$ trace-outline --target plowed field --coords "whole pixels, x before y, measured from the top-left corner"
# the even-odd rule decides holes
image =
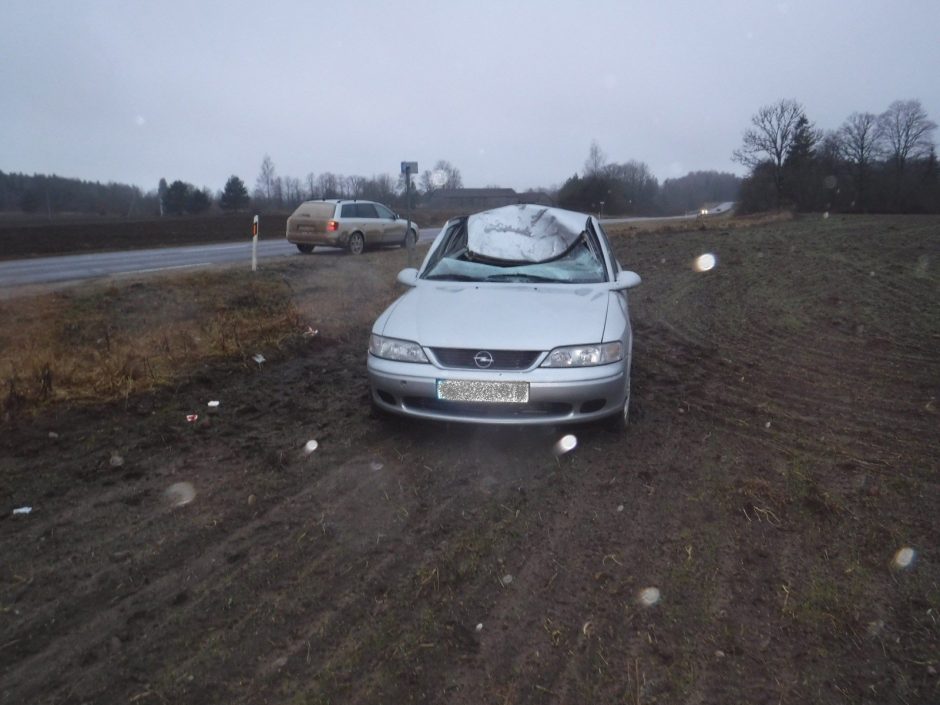
[[[263,364],[215,363],[174,387],[111,404],[52,407],[36,415],[11,415],[0,430],[0,703],[21,703],[896,703],[940,703],[940,423],[940,218],[808,218],[745,230],[622,234],[614,238],[621,262],[644,278],[630,298],[635,330],[633,424],[625,435],[598,427],[532,430],[450,426],[372,417],[364,375],[368,325],[298,341]],[[353,257],[295,257],[282,270],[315,325],[318,268],[347,268],[351,309],[368,321],[397,290],[393,279],[372,277],[374,263],[405,254],[380,252]],[[557,458],[551,450],[563,431],[577,435],[577,449]],[[696,272],[692,262],[705,252],[716,256],[714,269]],[[209,399],[222,401],[217,413],[206,413]]]

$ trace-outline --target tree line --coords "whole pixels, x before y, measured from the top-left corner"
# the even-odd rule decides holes
[[[332,172],[308,173],[304,179],[279,175],[271,156],[263,158],[252,192],[240,177],[233,174],[216,194],[179,179],[171,181],[161,177],[156,190],[145,193],[138,187],[114,183],[105,184],[55,176],[0,173],[0,212],[20,212],[50,217],[61,214],[86,214],[133,217],[197,215],[212,211],[289,210],[305,200],[342,198],[372,200],[403,209],[406,205],[406,194],[410,193],[412,209],[436,192],[460,188],[464,185],[460,169],[447,160],[438,160],[433,167],[412,176],[411,188],[407,190],[403,175],[347,176]],[[734,200],[741,180],[732,174],[713,172],[694,172],[677,179],[667,179],[661,186],[644,163],[634,161],[610,165],[595,142],[583,175],[576,174],[561,187],[532,189],[546,192],[558,205],[578,210],[625,214],[681,213],[696,209],[704,202]]]
[[[386,173],[366,177],[358,175],[346,176],[331,172],[324,172],[318,175],[311,172],[303,179],[279,176],[270,156],[264,155],[251,200],[258,206],[273,208],[294,207],[304,200],[325,199],[360,199],[376,201],[404,208],[408,192],[412,193],[412,207],[419,205],[421,199],[438,190],[463,188],[461,171],[447,160],[438,160],[432,168],[411,176],[411,189],[407,188],[404,175],[394,177]]]
[[[157,206],[156,194],[144,194],[139,187],[124,184],[92,182],[52,175],[27,175],[19,173],[5,173],[0,170],[0,212],[19,212],[50,217],[62,213],[129,216],[153,213]]]
[[[611,162],[594,140],[582,169],[559,186],[539,190],[548,193],[557,205],[574,210],[623,215],[667,215],[687,213],[709,203],[738,201],[738,213],[787,208],[805,211],[882,212],[940,212],[940,173],[933,136],[937,127],[917,100],[896,100],[881,114],[853,112],[836,130],[817,129],[797,100],[787,99],[762,107],[754,114],[732,159],[749,169],[746,178],[719,171],[698,171],[660,182],[643,161]],[[58,177],[0,172],[0,212],[20,212],[51,217],[64,213],[146,217],[153,215],[196,215],[209,211],[288,210],[305,200],[342,198],[374,200],[400,208],[418,206],[435,191],[463,188],[461,171],[447,160],[438,160],[432,168],[411,176],[410,189],[401,175],[346,176],[328,171],[299,178],[279,175],[271,157],[265,154],[251,194],[243,180],[234,174],[216,194],[180,180],[161,179],[156,190],[145,193],[135,186]]]
[[[743,135],[741,146],[733,152],[732,158],[750,170],[742,185],[738,212],[751,212],[782,208],[794,208],[801,211],[876,212],[940,212],[940,177],[933,135],[937,127],[917,100],[896,100],[883,113],[854,112],[837,129],[820,130],[810,120],[803,106],[794,99],[783,99],[756,111]]]
[[[595,139],[591,145],[581,174],[576,173],[565,182],[557,192],[557,202],[562,207],[580,211],[624,215],[676,215],[698,210],[704,204],[737,200],[741,178],[733,174],[715,171],[695,171],[678,178],[666,179],[661,185],[645,162],[633,160],[621,163],[608,162],[606,155]]]

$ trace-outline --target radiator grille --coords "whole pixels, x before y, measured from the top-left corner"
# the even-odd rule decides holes
[[[494,350],[484,351],[476,349],[432,348],[432,352],[442,367],[464,369],[513,370],[524,370],[530,368],[536,361],[541,353],[537,351]],[[488,352],[492,359],[492,365],[478,365],[475,359],[482,352]]]

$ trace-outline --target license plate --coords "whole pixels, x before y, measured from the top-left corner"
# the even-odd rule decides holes
[[[527,403],[529,399],[529,386],[527,382],[495,382],[460,380],[437,380],[437,395],[439,400],[454,401],[503,403]]]

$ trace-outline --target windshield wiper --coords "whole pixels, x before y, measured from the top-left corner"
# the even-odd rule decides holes
[[[460,274],[430,274],[423,277],[425,280],[448,281],[481,281],[476,277]]]
[[[524,282],[536,282],[559,283],[559,280],[553,278],[523,273],[514,273],[510,274],[496,274],[488,276],[484,281]]]

